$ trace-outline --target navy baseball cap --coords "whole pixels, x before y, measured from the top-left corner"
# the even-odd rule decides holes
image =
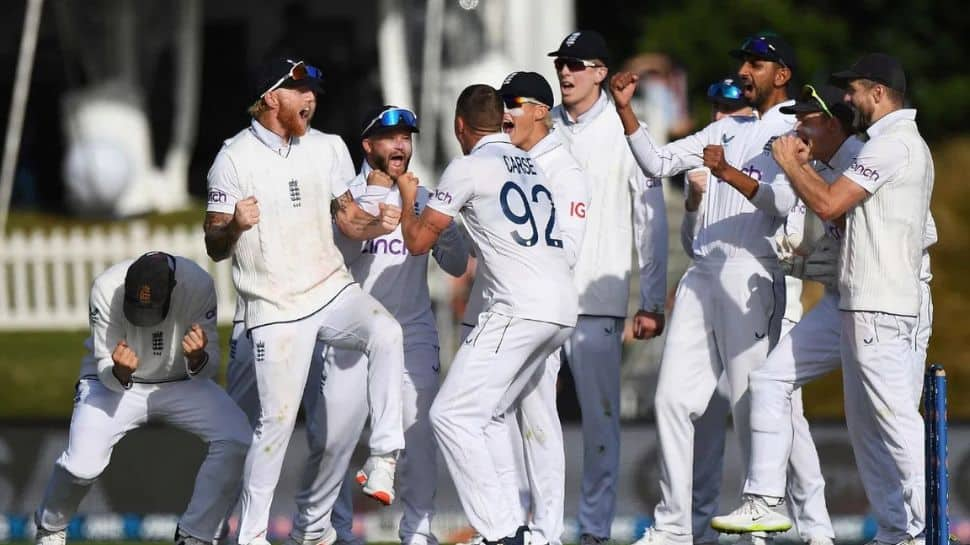
[[[261,98],[267,93],[278,88],[291,88],[308,87],[316,93],[323,93],[323,75],[320,69],[306,63],[299,58],[279,56],[273,56],[259,66],[253,82],[252,93],[254,97]]]
[[[163,321],[167,315],[173,290],[176,284],[174,272],[174,258],[164,252],[150,252],[141,256],[130,265],[126,273],[124,291],[123,312],[127,320],[136,326],[143,327],[153,326]]]
[[[366,138],[387,130],[399,128],[406,128],[412,133],[418,133],[419,129],[417,117],[412,110],[391,105],[385,105],[383,106],[369,109],[365,114],[361,126],[361,139]]]
[[[551,109],[554,105],[554,98],[552,89],[547,80],[542,76],[535,72],[530,72],[521,71],[511,73],[506,77],[498,91],[503,98],[513,98],[517,97],[533,99],[545,105]]]
[[[844,101],[844,91],[831,85],[805,85],[802,89],[800,96],[792,105],[779,108],[780,112],[787,115],[803,113],[813,113],[820,112],[839,119],[851,126],[855,113],[851,105]]]
[[[906,90],[906,80],[904,71],[898,60],[888,54],[880,53],[870,53],[857,60],[849,69],[833,73],[830,78],[830,83],[844,89],[850,81],[861,79],[871,80],[905,94]]]
[[[740,59],[750,56],[780,64],[794,71],[797,65],[797,59],[793,48],[782,38],[776,34],[765,33],[752,36],[746,39],[740,47],[729,52],[732,57]]]
[[[599,59],[605,64],[609,64],[609,51],[604,37],[598,32],[591,30],[581,30],[572,33],[565,37],[556,51],[547,54],[551,57],[564,57],[585,60]]]

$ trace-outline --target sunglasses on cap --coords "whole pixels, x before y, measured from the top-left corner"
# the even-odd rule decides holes
[[[768,38],[764,36],[749,37],[743,44],[740,49],[741,51],[771,60],[778,63],[784,67],[788,68],[787,64],[783,60],[773,44],[771,44]]]
[[[712,84],[708,89],[707,96],[712,99],[719,98],[733,100],[740,100],[742,96],[742,91],[740,87],[736,85],[727,83],[722,81]]]
[[[537,100],[528,97],[512,96],[503,96],[502,99],[506,109],[512,109],[521,108],[525,104],[529,103],[548,107],[547,105]]]
[[[286,60],[292,65],[288,73],[282,77],[268,89],[261,94],[260,98],[280,87],[288,78],[296,82],[310,79],[323,80],[323,74],[321,70],[313,66],[305,64],[304,61],[296,61]]]
[[[603,67],[606,65],[589,60],[567,57],[559,57],[554,60],[554,65],[557,71],[561,71],[564,66],[569,68],[570,72],[577,72],[585,70],[587,68],[592,68]]]
[[[361,133],[362,136],[366,135],[373,129],[378,127],[383,128],[388,128],[403,125],[412,129],[417,130],[417,116],[412,111],[405,108],[390,108],[383,111],[371,120]]]
[[[830,119],[834,117],[827,104],[812,85],[805,85],[802,90],[802,94],[800,98],[800,102],[806,102],[813,100],[819,105],[823,113],[827,115]]]

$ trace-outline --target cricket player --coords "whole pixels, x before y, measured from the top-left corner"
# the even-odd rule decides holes
[[[276,58],[262,65],[250,125],[224,144],[209,172],[209,198],[205,226],[207,253],[217,261],[232,256],[234,285],[245,303],[245,324],[253,347],[260,413],[243,474],[239,543],[264,543],[270,506],[309,371],[312,355],[318,338],[330,345],[359,350],[392,373],[404,373],[401,326],[382,306],[354,283],[333,240],[331,217],[347,214],[369,216],[357,233],[367,238],[388,233],[383,218],[361,212],[345,185],[354,176],[347,146],[337,137],[309,129],[316,104],[315,92],[321,89],[320,69],[290,59]],[[380,488],[393,483],[393,454],[366,462],[367,478],[379,475]],[[295,543],[315,544],[332,540],[330,535],[290,535]],[[345,471],[351,454],[349,450],[333,461],[335,471]]]
[[[64,545],[67,526],[88,490],[108,465],[114,445],[130,431],[145,425],[149,420],[161,420],[196,435],[209,445],[207,454],[197,475],[190,503],[178,523],[174,541],[179,545],[200,545],[212,542],[223,515],[231,506],[252,433],[241,410],[212,379],[219,367],[220,355],[216,321],[216,294],[212,277],[190,259],[152,251],[140,257],[117,263],[95,278],[90,295],[90,336],[84,343],[89,354],[83,357],[71,423],[68,446],[56,462],[41,505],[35,515],[37,545]]]
[[[695,433],[694,421],[703,414],[723,372],[726,376],[732,412],[745,464],[748,458],[750,405],[747,389],[749,373],[764,362],[769,350],[778,339],[785,299],[783,275],[772,242],[795,202],[795,195],[766,147],[772,139],[793,129],[794,118],[778,110],[788,102],[786,89],[795,65],[793,50],[778,36],[753,36],[731,54],[742,61],[738,72],[745,100],[758,111],[760,118],[727,117],[692,135],[658,149],[629,106],[637,78],[631,74],[615,75],[610,86],[633,153],[648,175],[667,176],[702,165],[708,167],[719,183],[708,185],[706,207],[693,244],[694,259],[677,288],[674,313],[666,341],[655,402],[660,444],[661,500],[655,510],[655,525],[637,542],[641,545],[693,543],[694,538],[692,524],[692,471]],[[823,481],[818,464],[805,470],[816,481]],[[810,442],[802,448],[815,449]],[[683,384],[692,385],[686,393]]]
[[[528,529],[512,516],[511,491],[505,489],[492,460],[485,429],[493,418],[527,402],[520,399],[537,394],[535,385],[543,375],[545,361],[568,337],[577,318],[576,298],[547,176],[529,155],[512,145],[502,130],[503,103],[495,89],[486,85],[471,85],[458,96],[455,118],[455,134],[466,156],[449,163],[431,200],[419,216],[414,212],[418,186],[413,179],[398,180],[402,198],[402,231],[409,251],[416,254],[428,251],[457,214],[461,214],[478,256],[485,305],[474,329],[463,343],[431,408],[431,424],[469,521],[487,543],[526,544]]]
[[[848,70],[833,74],[832,81],[846,89],[845,97],[859,112],[859,118],[870,139],[844,163],[848,165],[829,183],[807,162],[813,153],[813,140],[795,136],[780,138],[771,150],[801,198],[823,221],[845,223],[838,262],[839,355],[843,371],[846,418],[860,473],[878,525],[874,543],[916,543],[925,526],[923,424],[919,411],[920,374],[915,368],[922,363],[915,348],[923,291],[920,281],[929,223],[929,206],[934,177],[932,157],[915,124],[916,111],[904,108],[906,83],[899,61],[885,54],[867,54]],[[832,366],[807,363],[796,365],[771,358],[762,371],[752,375],[752,394],[763,409],[753,424],[755,449],[742,507],[714,521],[736,531],[773,530],[791,523],[776,511],[778,485],[785,486],[775,467],[779,449],[785,445],[774,432],[785,432],[770,416],[786,409],[786,391]]]
[[[575,331],[562,350],[573,374],[582,415],[584,451],[579,521],[582,545],[595,545],[609,539],[615,511],[620,445],[620,367],[622,355],[622,335],[628,306],[632,260],[631,244],[637,250],[640,279],[640,309],[633,318],[634,337],[646,340],[663,332],[667,261],[667,220],[660,178],[648,178],[638,167],[624,139],[622,126],[607,93],[600,88],[608,73],[609,51],[601,34],[587,30],[570,33],[549,56],[553,56],[563,102],[552,111],[556,132],[593,183],[586,213],[586,234],[573,275],[579,296],[579,317]]]
[[[711,525],[712,518],[717,512],[722,476],[726,421],[730,408],[726,375],[722,373],[717,389],[703,414],[694,421],[695,436],[705,438],[694,442],[694,457],[692,505],[692,525],[695,544],[715,544],[718,540],[718,533]],[[816,448],[793,449],[787,471],[794,472],[789,480],[786,494],[796,527],[803,540],[811,545],[831,545],[834,533],[824,497],[824,481],[810,472],[806,475],[797,474],[801,469],[819,467]],[[704,196],[711,175],[709,168],[701,167],[686,172],[685,214],[680,237],[685,250],[693,258],[693,244],[707,204]],[[712,122],[727,116],[751,116],[755,113],[744,100],[741,88],[734,78],[727,78],[710,85],[707,98],[712,105]],[[802,234],[812,236],[805,231],[806,215],[804,204],[797,200],[784,221],[783,232],[776,237],[789,259],[793,252],[806,251],[802,246]],[[786,301],[780,336],[784,337],[801,318],[802,308],[800,300],[802,285],[802,278],[785,275]],[[813,443],[808,423],[804,416],[800,388],[792,394],[792,431],[800,435],[798,443]],[[808,222],[819,221],[811,215]]]
[[[331,388],[331,370],[324,388],[323,417],[344,419],[337,430],[327,428],[324,436],[313,440],[311,444],[326,451],[325,458],[331,450],[341,451],[356,445],[370,405],[372,428],[370,443],[372,452],[381,452],[382,434],[373,421],[386,417],[388,400],[393,399],[402,406],[406,448],[397,464],[400,487],[399,497],[404,507],[399,533],[403,545],[437,545],[437,540],[431,531],[437,471],[437,446],[432,434],[429,411],[438,388],[440,366],[438,338],[428,287],[428,255],[412,255],[406,250],[399,225],[391,234],[362,242],[353,240],[338,232],[335,237],[353,276],[365,291],[381,302],[401,325],[404,332],[404,374],[400,377],[391,377],[369,364],[359,351],[335,349],[332,366],[341,374],[358,373],[363,376],[350,379],[355,383],[366,383],[369,396],[345,387]],[[365,157],[360,174],[349,183],[348,189],[362,208],[376,210],[379,202],[402,207],[398,180],[414,177],[408,168],[412,154],[412,134],[419,131],[417,116],[410,110],[391,105],[371,109],[362,123],[361,142]],[[353,539],[351,529],[353,511],[349,496],[341,494],[334,504],[334,496],[338,495],[343,474],[333,474],[328,467],[304,483],[305,505],[298,501],[301,511],[295,522],[304,534],[324,533],[333,524],[340,538],[346,541]],[[456,224],[450,224],[433,248],[431,253],[443,270],[455,276],[463,275],[468,261],[468,247]],[[419,187],[416,204],[422,210],[432,194],[423,187]],[[329,509],[318,508],[319,504],[334,505],[333,518]]]

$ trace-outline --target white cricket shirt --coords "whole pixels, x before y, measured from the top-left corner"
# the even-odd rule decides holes
[[[483,310],[520,318],[572,326],[576,323],[578,310],[576,293],[563,245],[562,235],[553,210],[553,199],[548,178],[528,154],[512,145],[507,135],[500,133],[482,137],[468,155],[455,159],[449,164],[427,206],[452,217],[461,214],[466,229],[476,248],[483,300]]]
[[[181,256],[174,256],[170,262],[174,267],[176,285],[173,289],[168,313],[163,321],[152,327],[139,327],[132,324],[125,318],[123,310],[125,279],[128,269],[135,259],[129,259],[111,266],[94,280],[91,290],[89,305],[89,318],[91,335],[83,342],[88,353],[82,358],[80,379],[96,378],[113,391],[123,391],[124,387],[113,374],[113,361],[111,355],[119,340],[124,340],[138,357],[138,364],[131,381],[138,383],[162,383],[189,379],[190,375],[181,345],[182,340],[193,324],[199,324],[204,330],[208,339],[205,351],[208,361],[191,377],[214,378],[220,364],[220,345],[216,326],[217,314],[217,298],[213,280],[207,272],[194,262]]]
[[[574,270],[581,315],[625,317],[627,313],[632,257],[631,246],[636,247],[640,280],[640,307],[651,312],[663,312],[666,297],[667,247],[667,219],[660,178],[648,178],[637,166],[625,138],[621,121],[607,93],[601,92],[599,99],[590,110],[572,120],[561,105],[555,107],[552,112],[556,134],[567,146],[570,153],[586,174],[591,186],[584,241]]]
[[[428,254],[414,256],[407,251],[399,225],[393,232],[364,242],[351,240],[336,229],[335,238],[354,279],[389,311],[402,326],[406,340],[422,339],[437,343],[437,333],[427,281]],[[442,269],[455,277],[464,273],[468,260],[468,247],[456,224],[452,222],[439,238],[431,253]],[[348,188],[355,199],[363,198],[368,187],[366,179],[371,170],[370,166],[365,162],[360,174],[350,182]],[[400,207],[402,203],[398,186],[394,184],[382,202]],[[418,216],[430,197],[430,191],[419,186],[415,212]]]
[[[326,134],[312,129],[303,137],[291,138],[288,146],[280,146],[278,137],[253,120],[251,125],[224,143],[208,174],[208,212],[232,214],[237,201],[252,196],[257,198],[260,214],[259,222],[240,236],[232,251],[234,284],[245,303],[245,322],[248,329],[272,323],[302,319],[322,308],[352,281],[333,239],[330,206],[332,198],[346,192],[346,182],[355,176],[347,147],[338,136]]]
[[[699,220],[692,248],[695,259],[755,258],[769,264],[777,257],[773,240],[796,199],[789,182],[771,155],[771,144],[776,137],[791,132],[796,121],[795,116],[782,114],[779,109],[794,102],[788,101],[776,105],[759,118],[751,117],[729,116],[708,125],[698,132],[660,147],[656,145],[644,127],[627,138],[636,160],[649,176],[668,177],[686,170],[703,166],[703,151],[706,145],[719,145],[723,147],[726,161],[759,183],[758,190],[750,201],[730,185],[713,178],[705,195],[704,210],[697,216]]]
[[[867,311],[912,316],[918,315],[920,307],[920,273],[930,201],[934,180],[934,166],[929,150],[916,125],[916,109],[901,109],[882,117],[866,131],[870,138],[844,173],[846,177],[866,190],[869,196],[847,212],[845,235],[841,251],[839,281],[840,309],[850,311]]]

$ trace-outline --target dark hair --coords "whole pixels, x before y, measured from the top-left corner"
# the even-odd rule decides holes
[[[504,112],[503,102],[496,89],[488,85],[482,84],[474,84],[465,88],[458,97],[456,107],[456,116],[460,117],[472,130],[482,133],[492,133],[500,131]]]

